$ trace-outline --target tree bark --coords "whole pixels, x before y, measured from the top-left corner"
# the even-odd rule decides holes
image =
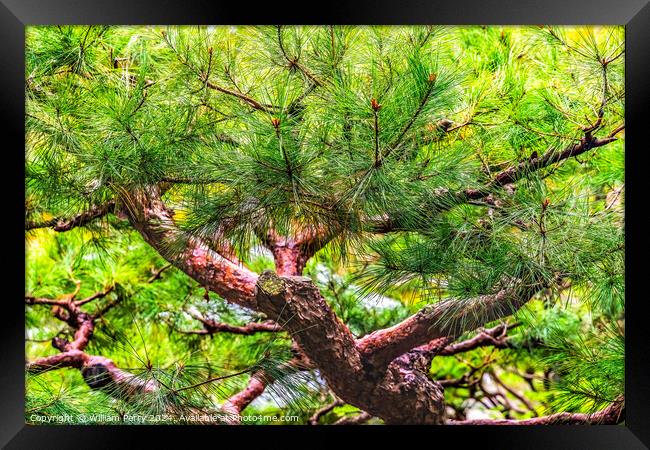
[[[262,310],[291,334],[293,338],[319,370],[334,393],[343,400],[375,416],[383,418],[387,423],[398,424],[441,424],[443,420],[444,404],[442,387],[426,375],[427,370],[408,355],[395,361],[385,371],[377,371],[360,352],[353,337],[346,325],[342,323],[329,307],[309,278],[299,277],[280,277],[267,270],[260,276],[257,286],[257,304]]]

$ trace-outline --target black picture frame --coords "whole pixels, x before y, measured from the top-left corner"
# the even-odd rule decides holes
[[[230,1],[115,0],[111,1],[55,0],[0,0],[1,101],[3,156],[11,156],[11,164],[4,169],[5,194],[16,211],[6,213],[3,223],[9,227],[8,234],[3,234],[6,256],[5,287],[11,287],[4,299],[0,361],[0,398],[3,406],[0,424],[0,444],[9,448],[120,448],[134,445],[134,437],[155,445],[183,432],[181,439],[196,443],[186,432],[210,434],[207,439],[235,438],[242,445],[250,445],[253,434],[272,448],[292,443],[309,445],[318,434],[319,444],[339,443],[352,432],[364,439],[383,439],[398,432],[403,443],[413,445],[422,438],[422,445],[435,445],[443,439],[455,448],[469,445],[483,449],[641,449],[650,447],[650,367],[646,347],[650,340],[650,329],[644,309],[643,293],[645,269],[643,248],[648,248],[643,216],[644,197],[649,190],[643,177],[644,155],[649,152],[647,134],[650,75],[650,5],[647,0],[524,0],[386,1],[359,0],[342,4],[312,3],[307,11],[305,2],[252,2],[248,5]],[[505,25],[546,24],[569,25],[617,24],[626,26],[626,238],[628,245],[626,251],[626,425],[514,427],[252,427],[247,427],[81,426],[28,426],[24,419],[24,307],[18,300],[24,293],[24,226],[19,209],[24,206],[24,161],[20,157],[24,140],[24,33],[26,25],[58,24],[272,24],[494,24]],[[8,181],[10,174],[18,179]]]

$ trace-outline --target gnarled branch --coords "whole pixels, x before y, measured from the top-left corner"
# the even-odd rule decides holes
[[[147,188],[125,194],[125,212],[132,225],[143,237],[147,242],[172,264],[200,283],[229,301],[251,309],[256,309],[255,293],[255,285],[258,277],[255,273],[212,250],[198,238],[185,236],[175,224],[170,210],[165,206],[160,197],[160,190],[156,185]],[[171,247],[180,240],[185,244],[181,252],[173,252]]]

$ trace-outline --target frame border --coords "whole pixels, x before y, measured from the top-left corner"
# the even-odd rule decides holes
[[[419,434],[433,444],[442,437],[453,440],[455,446],[461,444],[484,448],[649,449],[650,442],[650,367],[644,344],[650,342],[650,329],[644,319],[642,292],[643,260],[642,248],[648,248],[641,210],[647,188],[637,167],[645,167],[642,157],[648,146],[642,129],[647,127],[650,71],[650,0],[627,0],[616,2],[605,0],[543,0],[455,0],[451,6],[448,2],[419,0],[360,0],[333,6],[317,5],[310,11],[294,1],[260,3],[245,9],[232,2],[153,0],[85,0],[0,0],[0,46],[3,56],[0,88],[3,107],[1,112],[4,142],[10,138],[14,143],[8,152],[22,170],[5,173],[16,177],[9,201],[18,210],[7,223],[17,239],[7,241],[23,263],[7,267],[17,272],[10,280],[12,297],[23,296],[25,276],[24,226],[19,209],[24,206],[24,158],[22,167],[17,148],[24,146],[24,34],[26,25],[57,24],[279,24],[379,24],[400,25],[437,23],[452,25],[483,24],[515,25],[550,23],[560,25],[596,24],[617,24],[626,26],[626,232],[626,241],[636,244],[626,249],[626,422],[624,426],[596,426],[494,427],[361,427],[325,428],[291,427],[293,442],[307,442],[317,433],[332,444],[349,437],[352,429],[364,438],[383,439],[396,431]],[[5,348],[0,353],[0,395],[4,406],[0,423],[0,444],[9,448],[81,447],[106,448],[121,446],[137,437],[159,441],[177,434],[178,427],[142,426],[29,426],[24,423],[24,307],[15,298],[8,302],[10,306],[0,331]],[[248,444],[251,436],[250,427],[229,427],[223,428],[180,426],[182,430],[211,435],[205,438],[229,437]],[[287,444],[286,431],[283,427],[256,427],[266,443]],[[628,148],[638,148],[635,154]]]

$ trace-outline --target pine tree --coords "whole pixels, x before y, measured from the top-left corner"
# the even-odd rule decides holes
[[[38,26],[26,29],[26,105],[27,367],[27,420],[34,423],[62,414],[95,413],[99,424],[116,414],[124,424],[144,416],[157,423],[202,422],[245,423],[245,417],[295,415],[301,423],[476,424],[617,423],[624,419],[624,71],[624,31],[622,27],[349,27],[345,26],[173,27]]]

